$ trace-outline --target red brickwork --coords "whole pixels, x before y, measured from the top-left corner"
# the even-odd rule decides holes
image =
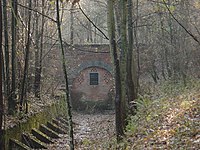
[[[65,45],[66,61],[67,65],[67,69],[72,97],[72,102],[74,99],[84,101],[95,101],[104,100],[108,99],[111,88],[113,88],[112,65],[109,50],[109,45],[105,44],[92,44],[88,45],[75,45],[72,47]],[[51,53],[46,60],[45,65],[46,68],[54,67],[54,72],[56,72],[54,75],[55,79],[62,85],[64,81],[63,76],[59,45],[55,44],[53,49],[50,45],[46,47],[47,51],[52,48]],[[89,76],[91,72],[95,72],[99,74],[99,85],[90,85],[90,76]]]
[[[102,68],[96,67],[89,67],[91,68],[87,68],[81,71],[79,75],[74,79],[72,86],[72,91],[77,94],[78,93],[82,94],[81,95],[80,100],[83,101],[88,101],[93,100],[91,101],[105,100],[109,98],[108,95],[109,91],[112,89],[113,85],[113,79],[111,73],[106,70]],[[90,73],[92,73],[93,72],[98,73],[99,77],[99,81],[98,85],[90,85]]]
[[[107,100],[109,97],[109,93],[113,86],[112,67],[110,55],[109,50],[109,46],[107,45],[76,45],[74,46],[77,47],[70,51],[73,55],[73,57],[71,57],[72,55],[69,55],[70,60],[68,61],[69,71],[69,75],[72,86],[71,91],[72,89],[72,94],[74,93],[78,95],[80,101],[90,101]],[[90,72],[94,72],[98,73],[99,78],[99,82],[98,85],[90,85]],[[72,95],[72,97],[77,97],[74,95]]]

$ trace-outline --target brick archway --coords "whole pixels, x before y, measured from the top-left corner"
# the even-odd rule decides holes
[[[85,63],[85,66],[82,66],[83,68],[79,73],[73,80],[71,88],[71,95],[73,108],[77,109],[78,110],[83,110],[89,107],[93,108],[93,107],[97,108],[98,107],[101,109],[109,109],[109,107],[112,107],[113,87],[113,75],[108,70],[109,68],[106,69],[101,66],[100,67],[96,65],[93,64],[92,66],[88,64],[86,65]]]
[[[74,78],[76,78],[80,73],[82,71],[87,68],[93,67],[97,67],[102,68],[106,70],[110,73],[113,74],[112,66],[102,61],[87,61],[83,63],[79,66],[69,73],[70,74],[69,78],[73,80],[69,81],[72,83]]]

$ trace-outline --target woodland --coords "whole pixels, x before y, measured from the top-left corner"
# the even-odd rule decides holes
[[[114,149],[127,150],[168,149],[177,150],[181,149],[196,150],[200,148],[200,0],[194,0],[0,0],[0,120],[0,149],[5,150],[7,131],[28,121],[30,117],[42,111],[46,108],[60,102],[65,114],[63,120],[57,121],[65,130],[65,134],[60,134],[58,140],[52,139],[53,144],[46,144],[43,149],[66,149],[75,150]],[[102,112],[76,112],[71,105],[71,98],[70,91],[68,58],[72,56],[66,54],[64,46],[69,46],[72,52],[77,44],[108,44],[113,69],[114,93],[112,100],[114,106],[112,110],[106,110]],[[24,150],[29,144],[20,144],[13,142]],[[52,48],[57,44],[59,48],[55,53]],[[60,85],[64,85],[64,89],[60,90]],[[22,134],[20,130],[17,134]]]

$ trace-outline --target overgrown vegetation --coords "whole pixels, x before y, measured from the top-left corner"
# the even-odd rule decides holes
[[[82,96],[83,98],[83,93],[74,91],[72,91],[71,94],[71,99],[73,110],[85,113],[89,113],[104,112],[106,110],[110,110],[114,109],[113,94],[114,93],[110,92],[108,94],[107,99],[103,100],[96,101],[96,100],[83,99]]]
[[[54,103],[54,96],[59,97],[58,90],[65,80],[65,87],[67,107],[62,106],[68,113],[71,148],[73,150],[73,129],[70,100],[70,89],[74,90],[76,78],[81,83],[85,81],[91,86],[89,79],[76,76],[77,72],[81,73],[88,61],[95,62],[92,66],[96,67],[97,60],[103,64],[112,63],[105,56],[110,53],[113,59],[113,68],[105,66],[109,70],[114,70],[112,74],[115,82],[115,126],[115,135],[119,143],[114,140],[111,145],[108,141],[103,148],[115,149],[119,148],[132,149],[146,149],[150,148],[171,149],[197,149],[199,141],[199,99],[200,57],[200,27],[200,0],[108,0],[43,0],[39,1],[25,0],[0,0],[1,7],[0,12],[0,41],[1,45],[0,50],[0,136],[3,130],[17,122],[24,119]],[[96,110],[109,105],[106,100],[105,103],[88,102],[92,100],[86,97],[85,102],[79,100],[75,101],[71,101],[81,109],[89,109]],[[105,48],[97,48],[91,50],[83,46],[84,44],[89,46],[110,44],[110,51]],[[138,110],[137,115],[128,117],[129,108],[133,108],[133,114]],[[82,141],[86,147],[94,144],[87,140]],[[107,75],[95,79],[102,83],[102,77],[108,79]],[[76,95],[76,99],[82,96],[81,91]],[[99,73],[98,69],[90,72]],[[0,138],[0,149],[3,142]],[[98,58],[96,54],[102,54]],[[192,76],[195,80],[189,80]],[[139,82],[147,82],[140,85]],[[125,121],[129,121],[127,127]],[[106,79],[106,83],[111,82]],[[125,107],[131,105],[133,107]]]
[[[200,96],[199,92],[200,88],[200,80],[190,80],[185,87],[183,83],[178,83],[174,84],[167,82],[164,83],[151,88],[151,91],[149,92],[150,89],[146,88],[148,95],[141,95],[137,101],[138,111],[136,116],[130,116],[128,124],[126,128],[126,137],[122,142],[117,145],[114,139],[109,145],[110,149],[116,149],[117,147],[120,149],[170,149],[198,149],[200,141],[200,122],[199,118],[200,110]]]

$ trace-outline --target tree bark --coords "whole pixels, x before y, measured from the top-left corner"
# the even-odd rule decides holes
[[[120,70],[119,61],[118,57],[116,44],[115,29],[114,11],[113,4],[114,6],[114,4],[113,0],[107,0],[108,10],[108,28],[109,36],[111,56],[113,60],[114,66],[115,84],[115,119],[116,131],[117,141],[119,142],[122,138],[124,135],[123,126],[122,111],[121,104],[122,99],[121,90],[121,83]]]
[[[0,148],[3,148],[3,136],[4,138],[3,134],[3,130],[2,128],[3,124],[3,120],[4,104],[3,100],[2,85],[2,75],[3,77],[2,72],[3,63],[2,60],[3,59],[2,52],[2,31],[3,33],[2,24],[2,20],[3,22],[2,17],[2,7],[0,7],[0,135],[1,133],[0,140]],[[1,0],[0,1],[0,6],[2,6],[2,4]]]
[[[39,17],[37,13],[35,13],[35,27],[36,25],[35,30],[35,41],[36,41],[35,45],[36,43],[35,48],[35,75],[34,88],[35,96],[36,98],[40,98],[40,92],[39,83],[40,85],[39,80],[39,75],[40,77],[39,68],[39,48],[40,50],[39,45],[40,38],[39,31]],[[37,10],[38,8],[38,1],[36,0],[35,2],[35,6]]]
[[[4,49],[5,57],[5,80],[6,78],[5,85],[5,92],[6,100],[9,100],[10,98],[10,76],[9,67],[10,63],[9,52],[9,48],[8,33],[8,29],[7,14],[7,1],[5,0],[3,0],[3,16],[4,22],[3,20],[4,24],[4,44],[5,42],[4,46],[5,45]]]
[[[140,80],[139,82],[140,78],[140,69],[141,71],[140,67],[141,69],[140,64],[140,52],[138,42],[138,26],[139,12],[138,8],[139,6],[139,2],[140,1],[136,0],[136,13],[135,26],[134,30],[135,44],[137,58],[137,62],[136,67],[137,65],[137,71],[135,71],[136,73],[135,72],[136,82],[135,81],[136,85],[137,89],[136,87],[136,92],[137,94],[140,86],[139,84]]]
[[[18,1],[16,0],[12,0],[12,10],[13,8],[12,15],[12,23],[11,27],[12,35],[12,55],[11,53],[12,57],[11,63],[12,69],[12,77],[11,94],[11,99],[9,99],[8,104],[8,108],[9,114],[14,114],[16,107],[15,109],[16,105],[16,44],[17,30],[16,32],[17,24],[17,7]]]
[[[74,41],[74,13],[73,15],[74,11],[73,13],[74,7],[74,5],[73,5],[70,10],[70,45],[73,45]]]
[[[66,61],[65,57],[65,53],[63,45],[62,36],[60,25],[61,25],[60,22],[59,5],[59,0],[56,0],[56,6],[57,16],[57,20],[58,36],[60,44],[61,51],[62,55],[62,66],[65,80],[65,84],[66,88],[65,91],[66,97],[68,118],[69,124],[69,134],[70,150],[74,150],[74,144],[73,127],[72,119],[71,106],[69,96],[68,78],[67,74],[66,65],[65,61]]]
[[[22,82],[21,88],[20,103],[20,110],[21,112],[23,107],[24,101],[24,97],[26,93],[25,94],[25,89],[27,84],[26,81],[27,83],[28,67],[29,60],[30,46],[31,41],[30,38],[31,20],[31,14],[32,14],[31,10],[29,10],[28,17],[28,27],[27,36],[26,51],[25,59],[24,72]],[[29,0],[29,8],[33,7],[32,6],[32,0]]]
[[[41,81],[42,65],[42,61],[43,45],[43,41],[44,25],[44,16],[42,16],[41,23],[41,30],[39,30],[39,17],[36,13],[35,18],[36,16],[36,31],[35,35],[36,41],[35,60],[35,76],[34,87],[35,97],[40,99],[41,91]],[[42,14],[44,14],[44,0],[42,0]],[[38,0],[36,3],[36,8],[38,4]]]
[[[121,32],[120,35],[121,39],[120,48],[121,48],[120,53],[120,65],[121,87],[122,100],[121,103],[122,118],[123,128],[125,129],[127,117],[128,108],[127,93],[127,44],[128,46],[127,37],[127,11],[126,7],[127,3],[126,0],[120,0],[118,4],[119,6],[120,4],[120,14],[121,18],[120,23],[120,28]]]
[[[42,69],[43,55],[43,49],[44,43],[43,45],[44,35],[44,31],[45,21],[45,17],[46,16],[42,15],[42,21],[41,19],[42,26],[41,30],[40,45],[40,54],[39,69],[38,83],[38,87],[39,93],[38,92],[39,96],[41,92],[41,79]],[[42,14],[46,13],[45,12],[45,0],[42,0]]]
[[[133,32],[132,15],[132,6],[133,8],[132,0],[127,0],[128,7],[128,11],[127,15],[128,13],[127,19],[128,17],[128,46],[127,65],[127,92],[128,102],[131,103],[129,102],[134,102],[133,104],[133,108],[131,108],[131,109],[135,115],[136,109],[136,103],[134,101],[137,97],[135,86],[136,84],[133,82],[137,80],[135,78],[133,81],[133,76],[132,74],[134,70],[135,72],[135,70],[134,66],[135,68],[133,57]]]

